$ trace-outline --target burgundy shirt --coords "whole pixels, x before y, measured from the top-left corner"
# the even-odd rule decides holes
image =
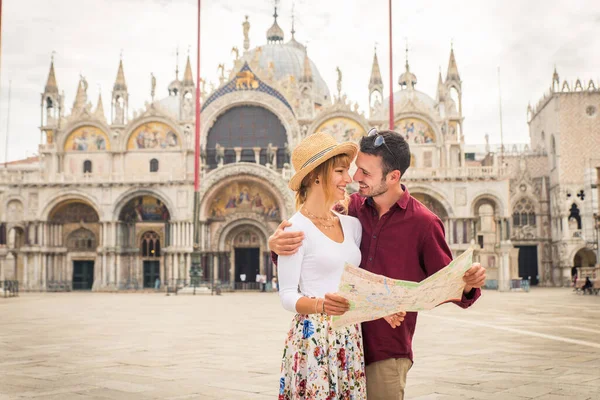
[[[411,196],[403,184],[404,194],[380,219],[372,199],[353,194],[350,198],[349,215],[358,217],[363,227],[361,247],[362,258],[361,267],[368,271],[395,279],[419,282],[443,268],[451,262],[452,254],[445,240],[444,226],[440,219],[417,200]],[[401,326],[393,329],[383,318],[363,323],[362,327],[366,364],[391,358],[408,358],[413,360],[412,341],[415,330],[417,318],[417,312],[408,312]],[[475,302],[481,293],[480,289],[474,289],[455,304],[466,309]]]

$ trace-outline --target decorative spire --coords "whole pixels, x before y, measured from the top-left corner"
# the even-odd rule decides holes
[[[451,50],[448,67],[447,75],[446,80],[455,80],[460,82],[460,78],[454,53],[453,48],[453,42],[451,42]]]
[[[291,32],[292,36],[292,40],[295,40],[295,36],[294,38],[295,32],[294,24],[295,20],[294,12],[295,6],[295,2],[293,2],[292,7],[292,27]]]
[[[48,93],[54,93],[58,94],[58,89],[55,75],[54,64],[54,52],[52,52],[50,69],[47,81],[45,88],[45,92]]]
[[[443,81],[442,76],[441,65],[439,68],[438,78],[437,97],[438,102],[442,102],[445,100],[446,92],[446,88]]]
[[[267,43],[279,43],[283,42],[284,38],[284,33],[280,26],[278,25],[277,20],[278,15],[277,12],[277,7],[275,4],[273,18],[274,16],[274,22],[267,32]]]
[[[182,82],[184,86],[194,86],[194,80],[193,78],[191,64],[189,55],[188,54],[186,66],[184,74],[183,82]]]
[[[405,40],[405,68],[408,73],[410,71],[409,67],[408,56],[408,45],[406,37]]]
[[[410,71],[408,59],[408,45],[406,40],[406,56],[405,71],[400,77],[398,83],[403,88],[413,89],[417,82],[416,75],[411,72]]]
[[[559,75],[556,68],[556,66],[555,64],[552,80],[552,90],[554,91],[558,91],[560,84]]]
[[[370,91],[373,86],[379,86],[383,84],[379,65],[377,56],[376,47],[376,45],[374,51],[374,56],[372,66],[371,75],[369,83],[369,87]]]
[[[312,69],[310,64],[310,60],[307,54],[307,50],[306,48],[305,52],[303,70],[303,74],[302,81],[305,82],[313,82],[313,78]]]
[[[179,60],[179,47],[177,47],[176,52],[176,69],[175,67],[176,79],[174,80],[178,81],[178,76],[179,70],[178,66]]]
[[[336,67],[336,71],[338,76],[337,83],[338,96],[338,100],[341,100],[342,81],[342,73],[339,67]]]
[[[78,84],[78,87],[76,95],[73,106],[73,112],[80,111],[86,108],[87,100],[87,91],[88,85],[86,79],[82,76],[80,76],[80,80]]]
[[[99,95],[96,109],[94,113],[94,115],[98,118],[102,120],[104,120],[106,119],[104,111],[102,97],[100,92]]]
[[[118,71],[115,83],[113,89],[115,91],[127,91],[127,86],[125,80],[123,68],[122,55],[119,64]]]

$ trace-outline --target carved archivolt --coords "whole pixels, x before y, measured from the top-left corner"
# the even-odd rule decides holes
[[[203,181],[200,188],[201,206],[201,219],[205,219],[211,198],[212,194],[218,191],[228,181],[232,181],[244,175],[249,175],[260,179],[261,183],[267,188],[271,189],[276,198],[281,199],[282,203],[279,206],[282,219],[288,218],[293,214],[295,201],[292,192],[287,186],[281,175],[272,170],[260,165],[249,163],[239,163],[235,164],[229,164],[218,168],[210,172]]]

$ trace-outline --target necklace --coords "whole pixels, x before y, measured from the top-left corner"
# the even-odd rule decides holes
[[[334,216],[330,214],[329,216],[325,217],[321,217],[317,216],[309,211],[306,207],[302,207],[302,209],[310,219],[315,220],[314,222],[321,227],[326,230],[333,228],[335,225],[335,218]]]

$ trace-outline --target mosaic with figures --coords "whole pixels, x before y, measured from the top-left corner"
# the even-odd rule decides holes
[[[124,207],[120,214],[120,220],[127,222],[158,221],[167,221],[171,218],[168,210],[164,203],[160,200],[151,196],[140,196],[129,201]]]
[[[84,126],[77,129],[70,134],[65,143],[64,148],[65,151],[99,151],[110,150],[110,144],[108,136],[103,131],[96,127],[92,126]]]
[[[251,212],[259,214],[267,218],[271,218],[276,219],[280,218],[280,210],[272,195],[270,194],[259,185],[252,183],[241,183],[236,182],[227,185],[216,194],[211,204],[209,211],[209,217],[216,218],[224,217],[231,214],[241,212]]]
[[[410,144],[427,144],[435,142],[435,134],[432,128],[423,120],[415,118],[405,118],[395,122],[396,129],[405,139]]]
[[[365,131],[361,125],[353,119],[342,117],[336,117],[327,120],[320,125],[315,132],[320,132],[332,135],[338,142],[347,141],[358,141],[361,137],[365,135]]]
[[[181,147],[181,143],[180,139],[174,130],[166,124],[159,122],[148,122],[136,128],[129,138],[127,148],[129,150],[144,150],[177,149]]]

